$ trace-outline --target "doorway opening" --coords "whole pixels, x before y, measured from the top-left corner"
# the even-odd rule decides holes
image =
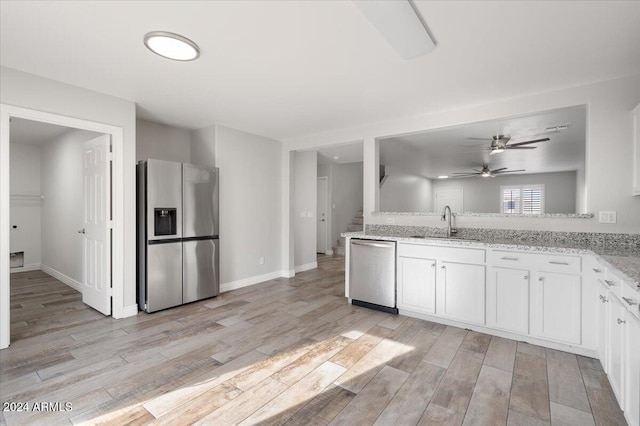
[[[23,308],[32,307],[22,295],[33,291],[42,308],[60,308],[53,314],[51,309],[44,316],[52,323],[71,324],[74,318],[59,319],[68,311],[75,315],[83,303],[95,309],[90,315],[122,317],[123,307],[123,281],[112,277],[121,276],[123,268],[122,156],[123,132],[121,128],[2,104],[0,154],[0,225],[11,231],[0,236],[0,348],[7,347],[12,339],[46,333],[52,328],[32,316],[39,315],[38,311]],[[20,264],[10,261],[12,253],[21,253],[24,261]],[[55,296],[52,300],[45,299],[48,292]]]

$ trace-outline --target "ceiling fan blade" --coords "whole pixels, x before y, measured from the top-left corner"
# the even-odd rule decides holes
[[[476,140],[485,141],[489,141],[492,139],[490,138],[473,138],[469,137],[471,138],[465,138],[468,140]]]
[[[519,146],[509,146],[509,145],[504,148],[506,149],[536,149],[537,147]]]
[[[493,171],[493,173],[500,174],[506,173],[521,172],[526,171],[525,169],[522,169],[518,170],[513,170],[497,171],[499,170]]]
[[[510,146],[517,146],[530,144],[548,141],[550,141],[550,138],[543,138],[541,139],[532,140],[530,141],[518,142],[510,144]]]
[[[498,169],[492,170],[493,173],[500,172],[507,169],[507,167],[502,167],[504,168],[500,168]]]
[[[473,173],[461,172],[457,172],[452,174],[453,175],[475,175],[478,173]]]

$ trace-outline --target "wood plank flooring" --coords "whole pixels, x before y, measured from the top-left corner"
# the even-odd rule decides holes
[[[82,304],[80,294],[40,271],[13,274],[11,286],[11,347],[0,352],[0,400],[4,403],[27,403],[29,411],[1,411],[0,425],[112,424],[203,425],[259,424],[278,425],[581,425],[622,425],[626,424],[599,361],[462,329],[351,306],[344,297],[344,258],[320,256],[318,269],[301,273],[290,279],[278,279],[222,294],[215,298],[164,311],[120,320],[105,317]],[[42,403],[63,403],[54,409],[42,410]],[[59,410],[70,402],[72,410]]]

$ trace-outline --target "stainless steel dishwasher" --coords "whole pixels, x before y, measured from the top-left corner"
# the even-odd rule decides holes
[[[396,243],[391,241],[385,241],[361,239],[351,239],[349,258],[349,296],[352,300],[352,304],[392,313],[398,313],[396,306]]]

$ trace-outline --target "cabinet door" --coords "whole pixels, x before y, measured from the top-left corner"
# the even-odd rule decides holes
[[[494,327],[523,334],[529,334],[529,271],[525,269],[518,269],[494,267],[490,271],[487,286],[487,324]]]
[[[398,307],[422,313],[431,314],[435,313],[436,259],[425,259],[402,257],[398,257]]]
[[[625,323],[624,315],[626,310],[620,301],[615,297],[611,296],[609,299],[609,319],[608,323],[609,327],[608,350],[608,359],[609,369],[607,372],[613,391],[623,410],[624,410],[622,395],[623,379],[623,361],[624,345]]]
[[[437,283],[437,309],[438,315],[449,318],[477,324],[485,324],[485,266],[447,262],[440,262]]]
[[[598,298],[597,303],[597,349],[598,357],[606,373],[608,370],[607,350],[608,342],[608,326],[609,316],[608,312],[609,302],[609,293],[606,287],[599,282],[597,284],[597,294]]]
[[[531,306],[532,318],[532,332],[534,336],[566,343],[580,344],[581,340],[581,277],[576,275],[570,275],[551,272],[538,272],[532,288]]]
[[[640,425],[640,321],[628,312],[625,312],[626,321],[625,326],[624,347],[625,361],[624,366],[625,388],[624,396],[625,398],[625,412],[626,418],[630,425]]]

